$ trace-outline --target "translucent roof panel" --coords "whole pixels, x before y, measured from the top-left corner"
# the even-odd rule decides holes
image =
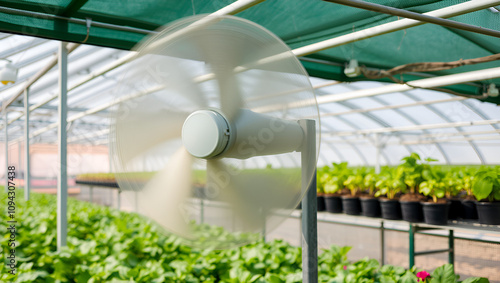
[[[335,101],[320,104],[322,141],[319,162],[319,166],[347,160],[352,165],[375,165],[378,151],[380,165],[397,165],[402,157],[414,151],[424,157],[433,157],[443,164],[500,164],[500,107],[491,103],[431,90],[414,89],[406,92],[395,92]],[[138,92],[138,89],[152,87],[136,81],[125,82],[131,87],[123,94],[115,89],[131,65],[127,63],[117,67],[117,63],[131,52],[94,46],[81,45],[69,55],[69,84],[68,103],[70,124],[68,136],[69,143],[94,144],[106,144],[109,131],[110,115],[117,100]],[[53,59],[59,46],[58,42],[16,35],[8,36],[0,34],[0,53],[13,62],[19,69],[19,80],[13,85],[0,86],[0,97],[3,101],[22,90],[25,82]],[[33,142],[56,143],[57,115],[58,71],[55,66],[29,89],[30,105],[38,109],[31,111],[30,124]],[[311,81],[318,97],[344,94],[363,89],[371,89],[390,84],[379,82],[359,82],[343,83],[312,77]],[[24,124],[22,96],[9,107],[9,138],[11,142],[21,140]],[[300,160],[286,160],[279,156],[252,160],[250,166],[270,164],[274,167],[290,164],[300,165]],[[208,81],[200,85],[203,91],[214,92],[217,88]],[[250,88],[253,82],[249,80],[241,84]],[[292,115],[301,109],[288,109],[288,114]],[[187,99],[178,105],[187,105],[191,102]],[[111,65],[116,67],[106,71]],[[4,135],[0,135],[0,140],[4,139]]]

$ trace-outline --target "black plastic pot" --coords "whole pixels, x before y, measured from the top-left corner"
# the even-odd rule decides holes
[[[448,223],[448,219],[449,203],[439,203],[425,202],[423,203],[422,203],[424,215],[425,223],[429,224],[438,225],[445,225]]]
[[[317,210],[318,212],[323,211],[325,211],[325,200],[323,195],[319,196],[318,194],[317,199]]]
[[[479,222],[479,223],[483,224],[494,225],[500,225],[500,202],[476,202],[476,206],[478,214]]]
[[[380,217],[381,215],[380,201],[376,198],[360,198],[362,215],[369,217]]]
[[[453,220],[455,220],[459,218],[462,210],[462,205],[460,200],[458,199],[449,199],[450,203],[449,210],[448,219]]]
[[[476,207],[476,201],[472,200],[461,200],[461,212],[460,217],[467,220],[470,219],[478,219],[478,215]]]
[[[345,213],[349,215],[359,215],[361,212],[361,204],[359,198],[359,197],[346,196],[342,196],[342,204],[344,212]]]
[[[342,201],[340,197],[338,196],[330,196],[326,195],[325,197],[324,195],[325,201],[326,211],[330,212],[331,213],[341,213],[343,210]]]
[[[424,217],[421,203],[420,202],[412,201],[400,201],[401,208],[402,214],[402,219],[409,222],[422,222],[424,221]]]
[[[398,220],[402,219],[401,207],[399,202],[398,200],[388,199],[379,199],[381,208],[382,216],[382,218],[390,220]]]

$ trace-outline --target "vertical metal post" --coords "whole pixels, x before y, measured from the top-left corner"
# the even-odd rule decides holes
[[[318,270],[317,227],[317,206],[316,183],[316,145],[315,120],[300,120],[299,123],[303,128],[305,135],[303,147],[301,153],[302,179],[302,191],[308,189],[302,201],[302,256],[303,278],[303,282],[308,283],[318,283]],[[311,181],[308,177],[313,176]]]
[[[409,225],[409,268],[412,268],[415,264],[415,228],[413,224],[411,222]]]
[[[5,128],[4,126],[5,132],[5,191],[7,194],[8,190],[8,185],[9,180],[8,177],[8,168],[9,164],[8,159],[8,135],[8,118],[7,109],[4,109],[4,116]]]
[[[450,229],[449,232],[448,242],[449,250],[449,263],[454,265],[454,231]]]
[[[89,186],[89,202],[92,203],[93,203],[93,186]]]
[[[117,209],[120,210],[121,208],[121,191],[122,190],[118,189],[117,202]]]
[[[27,202],[30,198],[30,154],[29,149],[30,149],[29,126],[29,89],[28,87],[25,91],[24,96],[24,101],[25,123],[24,127],[25,143],[25,168],[24,172],[25,190],[25,199]]]
[[[385,263],[385,234],[384,221],[381,221],[380,228],[380,235],[381,253],[381,265],[384,265]]]
[[[59,251],[61,247],[66,246],[67,234],[67,191],[68,187],[67,178],[67,59],[68,55],[67,48],[67,43],[61,42],[60,44],[58,57],[59,77],[59,93],[58,110],[59,114],[58,133],[58,160],[60,168],[59,170],[57,186],[57,247]]]

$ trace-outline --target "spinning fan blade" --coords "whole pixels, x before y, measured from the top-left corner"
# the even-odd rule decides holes
[[[187,113],[178,112],[177,110],[168,109],[161,100],[156,97],[151,95],[137,100],[130,109],[125,105],[121,105],[118,114],[121,118],[117,120],[115,125],[116,137],[116,145],[120,150],[120,158],[124,165],[131,161],[135,157],[139,156],[143,153],[162,143],[167,142],[172,139],[180,138],[182,126],[187,116]]]
[[[140,204],[139,212],[152,219],[167,231],[173,232],[189,240],[193,246],[230,247],[243,244],[255,239],[262,230],[271,231],[286,219],[299,202],[304,192],[301,185],[311,180],[314,173],[301,175],[301,166],[309,167],[303,172],[314,172],[315,163],[301,164],[301,150],[306,138],[299,119],[319,117],[317,105],[308,104],[288,110],[285,106],[298,101],[316,100],[305,69],[284,42],[264,28],[247,20],[230,16],[216,16],[210,19],[200,15],[173,22],[145,40],[137,47],[139,59],[125,79],[127,88],[143,90],[165,85],[165,90],[148,94],[129,105],[122,103],[115,118],[111,141],[117,180],[122,190],[135,190]],[[196,184],[196,195],[192,194],[191,182]],[[182,144],[183,148],[170,157],[171,153]],[[192,220],[203,224],[193,226]],[[318,134],[320,125],[315,123]]]
[[[238,230],[245,232],[258,232],[265,226],[267,221],[273,220],[273,222],[280,218],[296,206],[297,196],[301,189],[300,184],[300,170],[296,168],[284,169],[274,169],[270,168],[262,169],[242,169],[237,167],[241,161],[237,160],[226,161],[218,160],[207,160],[207,188],[210,198],[228,204],[230,208],[230,213],[225,214],[226,218],[231,217],[238,225]]]
[[[155,175],[145,186],[139,196],[139,212],[145,216],[153,220],[166,230],[187,238],[191,237],[189,226],[189,210],[187,202],[192,193],[191,189],[192,185],[192,156],[182,147],[172,155],[172,156],[166,167]]]
[[[245,59],[244,54],[250,52],[249,47],[245,45],[246,41],[240,34],[230,30],[220,30],[220,26],[216,24],[208,26],[203,30],[204,34],[198,35],[195,40],[202,56],[209,67],[209,70],[214,73],[219,91],[219,96],[220,108],[229,120],[231,120],[236,117],[240,109],[243,108],[243,102],[240,91],[238,79],[235,71],[235,67],[245,64]]]

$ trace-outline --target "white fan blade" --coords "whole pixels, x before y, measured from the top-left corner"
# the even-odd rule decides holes
[[[145,216],[153,220],[166,230],[177,234],[188,239],[190,235],[189,220],[189,215],[187,215],[186,202],[192,193],[192,156],[182,147],[172,155],[172,156],[166,167],[155,175],[146,185],[142,191],[138,192],[139,196],[139,212]]]
[[[238,115],[239,110],[243,107],[243,102],[240,91],[237,75],[234,71],[235,68],[245,63],[245,54],[250,52],[249,47],[245,45],[246,40],[242,35],[235,31],[229,29],[222,32],[217,28],[221,28],[216,25],[214,26],[207,26],[205,30],[200,31],[200,35],[195,40],[205,61],[209,66],[211,71],[215,74],[215,78],[219,89],[220,108],[225,115],[231,120]]]
[[[170,109],[164,106],[164,103],[155,96],[148,96],[140,99],[131,104],[130,108],[126,105],[121,105],[115,126],[116,136],[116,145],[119,151],[119,155],[124,165],[137,156],[147,151],[160,144],[170,140],[180,138],[182,126],[188,115],[185,113]]]
[[[239,225],[238,229],[247,232],[259,232],[268,219],[280,217],[278,212],[295,208],[297,200],[297,194],[300,194],[300,169],[291,169],[287,172],[271,169],[237,169],[230,165],[226,164],[221,160],[207,160],[207,188],[213,194],[210,196],[216,200],[228,203],[232,211],[231,217],[234,217]]]

